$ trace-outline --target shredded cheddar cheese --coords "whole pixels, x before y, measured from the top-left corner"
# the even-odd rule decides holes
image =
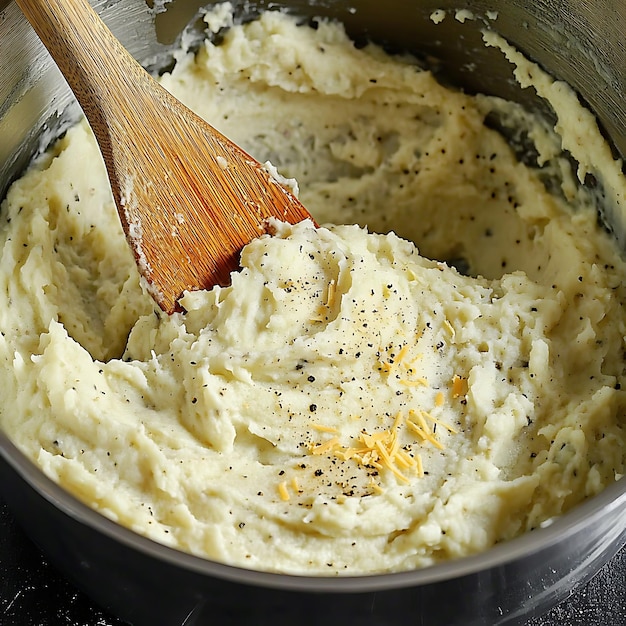
[[[455,398],[466,395],[468,390],[467,380],[457,375],[454,375],[452,383],[452,397]]]
[[[398,364],[402,363],[404,359],[404,358],[408,352],[409,348],[408,344],[405,344],[401,349],[397,356],[397,360]]]
[[[400,383],[406,386],[429,386],[429,385],[428,381],[424,378],[418,378],[414,380],[400,379]]]
[[[327,295],[327,301],[326,306],[330,309],[334,305],[337,285],[334,279],[329,282],[328,286]]]
[[[312,423],[311,426],[312,428],[321,432],[332,433],[337,433],[338,431],[337,427],[327,426],[322,424]]]
[[[417,418],[418,424],[410,419],[407,420],[407,426],[420,438],[422,442],[428,442],[440,450],[444,449],[444,446],[437,440],[428,427],[421,412],[410,411],[411,417]]]
[[[296,476],[293,476],[291,480],[291,485],[294,491],[299,494],[303,492],[303,491],[300,486],[298,480]]]
[[[335,446],[339,445],[340,441],[338,437],[333,438],[320,444],[310,446],[310,452],[315,455],[321,455],[331,451]]]
[[[425,386],[429,386],[428,380],[424,377],[412,378],[416,371],[416,363],[423,358],[423,354],[416,355],[408,364],[406,360],[409,350],[409,344],[404,344],[396,356],[392,355],[387,361],[379,360],[377,366],[379,370],[389,378],[395,376],[400,384],[410,387]]]
[[[310,321],[314,323],[320,323],[328,320],[329,312],[335,304],[337,285],[336,280],[332,279],[328,284],[326,292],[326,301],[321,303],[315,315],[310,318]]]
[[[379,495],[385,492],[384,491],[384,490],[379,483],[375,481],[373,477],[371,477],[369,482],[368,487],[372,492]]]
[[[393,363],[389,362],[387,362],[379,361],[378,366],[381,371],[387,374],[391,373],[393,369]]]
[[[290,500],[290,495],[287,486],[286,481],[281,481],[278,485],[278,490],[280,499],[285,502]]]
[[[425,411],[422,411],[422,414],[430,420],[436,424],[440,425],[444,428],[448,430],[451,434],[456,434],[459,432],[451,426],[441,421],[434,417],[429,413]]]
[[[417,473],[420,478],[424,477],[424,472],[423,465],[421,457],[422,456],[418,454],[416,457],[417,471]]]
[[[321,443],[309,445],[309,451],[314,455],[330,454],[343,461],[352,461],[365,468],[370,467],[380,470],[390,471],[398,480],[404,483],[411,482],[407,473],[420,477],[424,475],[423,463],[419,454],[415,457],[409,452],[412,446],[429,444],[439,450],[444,450],[444,446],[435,433],[436,426],[441,425],[444,430],[451,434],[457,434],[456,429],[435,418],[427,411],[411,409],[406,417],[399,411],[395,416],[392,424],[388,428],[369,432],[363,429],[358,435],[357,441],[347,446],[342,444],[338,436]],[[409,434],[415,436],[402,446],[401,440],[406,440]]]
[[[449,332],[452,339],[454,340],[456,333],[455,329],[452,325],[448,320],[444,320],[444,325]]]

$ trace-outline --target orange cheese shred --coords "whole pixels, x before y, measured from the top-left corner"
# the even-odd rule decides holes
[[[452,381],[452,393],[453,399],[467,394],[468,388],[467,379],[461,377],[455,374]]]
[[[425,477],[424,476],[424,472],[422,460],[420,455],[419,454],[416,456],[417,472],[418,476],[421,478]]]
[[[335,301],[336,289],[336,282],[334,279],[329,282],[328,286],[327,295],[327,307],[331,309]]]
[[[334,427],[321,424],[311,423],[312,428],[321,432],[332,433],[337,433],[338,429]]]
[[[293,476],[292,480],[291,481],[291,485],[293,489],[296,493],[302,493],[303,491],[299,484],[298,480],[296,476]]]
[[[407,414],[400,411],[396,413],[391,424],[386,428],[369,432],[364,429],[359,432],[357,437],[352,438],[351,445],[342,445],[340,437],[336,436],[321,443],[308,445],[309,453],[316,455],[331,454],[344,462],[351,461],[367,468],[389,471],[401,482],[410,483],[408,475],[425,476],[422,457],[418,454],[414,456],[411,446],[429,444],[442,451],[445,447],[438,437],[439,433],[446,431],[451,434],[456,434],[458,430],[433,416],[430,412],[420,409],[410,409]],[[382,370],[401,366],[400,362],[406,355],[408,346],[404,346],[399,352],[396,358],[386,363],[380,363]],[[456,394],[467,389],[466,379],[456,376],[453,383]],[[312,428],[323,433],[338,433],[338,428],[321,424],[311,424]],[[435,406],[441,406],[446,401],[443,392],[439,390],[435,397]],[[294,477],[291,483],[292,490],[299,494],[303,492]],[[371,488],[377,493],[381,493],[383,489],[373,487],[378,482],[370,475]],[[280,489],[282,499],[290,497],[285,483]],[[389,414],[379,414],[380,422],[389,424]],[[406,442],[406,433],[411,433],[417,438],[412,442]],[[423,379],[408,382],[427,384]],[[358,419],[358,415],[350,418]]]
[[[333,448],[339,444],[339,437],[335,437],[321,444],[317,444],[310,447],[310,452],[315,455],[321,455],[331,451]]]
[[[421,377],[413,380],[404,379],[400,379],[400,383],[406,386],[429,386],[427,379]]]
[[[447,430],[452,434],[458,434],[458,431],[453,427],[441,421],[434,417],[429,413],[423,410],[422,414],[434,423],[441,426]]]
[[[287,486],[286,481],[283,481],[279,483],[278,488],[278,492],[281,500],[284,501],[289,501],[290,499],[290,495]]]

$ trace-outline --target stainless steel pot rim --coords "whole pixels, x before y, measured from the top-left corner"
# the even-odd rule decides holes
[[[81,523],[147,556],[194,573],[238,583],[283,590],[318,593],[361,593],[419,586],[462,577],[506,565],[570,537],[583,529],[594,518],[603,515],[614,508],[626,506],[626,480],[620,480],[559,518],[551,524],[496,546],[483,553],[412,571],[355,576],[320,576],[288,574],[250,570],[202,558],[158,543],[116,523],[80,501],[48,477],[14,445],[4,433],[0,433],[0,455],[31,487],[59,510]],[[622,535],[626,541],[626,521]]]

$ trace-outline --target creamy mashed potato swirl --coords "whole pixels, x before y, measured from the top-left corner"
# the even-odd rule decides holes
[[[103,514],[153,539],[208,558],[264,570],[331,575],[406,570],[477,552],[540,526],[620,478],[624,470],[624,291],[626,268],[613,241],[597,225],[596,208],[557,156],[560,140],[511,104],[445,89],[407,57],[389,57],[373,45],[357,51],[338,25],[321,22],[315,30],[279,13],[266,13],[256,22],[230,28],[219,47],[208,41],[196,56],[181,55],[173,73],[162,78],[168,89],[256,156],[299,181],[302,200],[320,222],[361,224],[323,227],[274,223],[275,234],[249,243],[230,287],[189,293],[181,301],[186,313],[163,316],[143,290],[120,226],[95,141],[84,122],[71,129],[12,186],[2,206],[0,233],[0,376],[3,392],[0,423],[16,444],[52,478]],[[540,169],[522,165],[502,137],[483,123],[490,110],[529,128],[545,159]],[[558,194],[546,191],[546,174],[560,182]],[[208,20],[215,29],[224,24],[223,12]],[[443,261],[457,262],[468,276]]]

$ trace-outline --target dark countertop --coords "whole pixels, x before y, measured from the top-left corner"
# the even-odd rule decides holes
[[[124,623],[98,608],[52,567],[19,528],[4,503],[0,499],[0,626],[124,626]],[[601,570],[591,582],[579,589],[568,599],[545,615],[527,622],[529,626],[626,626],[626,547]],[[215,615],[215,623],[222,626],[224,622],[219,615]]]

